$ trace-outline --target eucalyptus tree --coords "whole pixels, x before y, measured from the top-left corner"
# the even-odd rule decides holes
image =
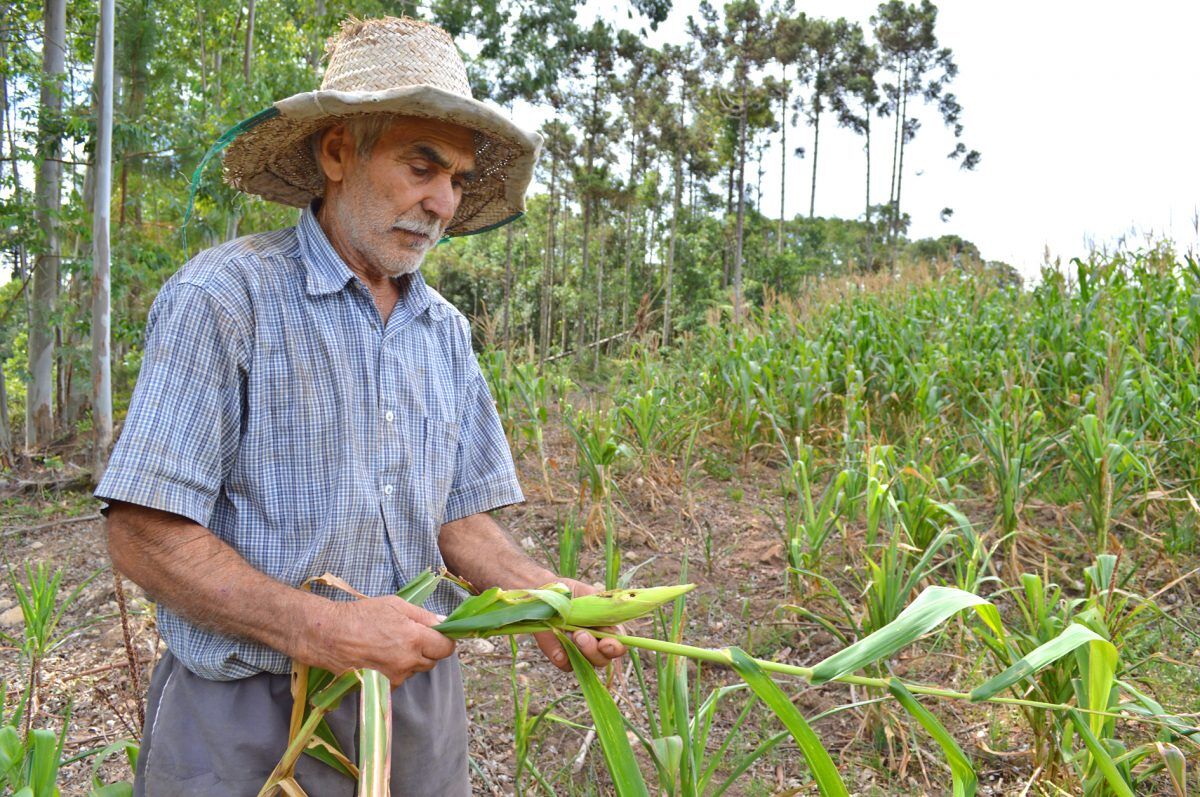
[[[55,336],[54,317],[59,286],[61,248],[58,217],[61,204],[63,93],[66,75],[66,0],[45,0],[43,15],[43,71],[38,117],[38,166],[35,190],[35,210],[42,235],[42,241],[34,265],[28,337],[28,359],[30,374],[26,405],[26,444],[32,450],[49,444],[54,433],[53,396],[53,366],[55,355]]]
[[[946,92],[946,86],[958,73],[951,48],[940,47],[935,31],[938,8],[929,0],[922,0],[920,5],[905,3],[901,0],[889,0],[881,5],[871,19],[881,58],[881,68],[894,75],[894,81],[883,85],[886,110],[895,116],[895,125],[892,172],[889,200],[891,219],[889,234],[894,262],[900,213],[905,146],[917,133],[921,124],[908,107],[909,97],[921,97],[926,102],[937,103],[944,122],[952,128],[955,139],[960,138],[963,131],[959,118],[961,107],[953,95]],[[979,153],[958,142],[949,157],[962,160],[962,168],[973,169],[980,160]]]
[[[678,87],[678,102],[667,100],[663,107],[659,129],[660,151],[669,156],[672,178],[672,205],[668,244],[663,281],[663,312],[662,345],[670,345],[672,329],[672,307],[677,240],[684,188],[684,163],[689,152],[695,152],[700,141],[692,134],[694,128],[687,124],[687,111],[690,98],[695,96],[694,88],[700,80],[699,71],[694,62],[691,48],[666,45],[659,55],[662,73],[666,79],[668,95],[673,86]]]
[[[558,217],[562,193],[560,175],[574,159],[578,147],[567,123],[554,119],[546,122],[541,129],[544,140],[544,153],[540,164],[543,171],[549,170],[548,188],[549,192],[545,234],[543,248],[543,267],[541,285],[539,293],[539,356],[544,357],[549,350],[553,315],[555,304],[552,300],[554,291],[558,222]]]
[[[598,19],[584,35],[575,53],[577,57],[571,67],[575,78],[569,105],[582,138],[583,162],[575,164],[573,177],[582,210],[581,253],[581,279],[586,280],[591,274],[593,262],[592,240],[593,224],[598,213],[597,200],[608,188],[608,165],[611,159],[610,147],[614,131],[608,108],[612,96],[615,43],[613,29],[605,22]],[[595,341],[599,341],[599,332],[602,315],[604,270],[602,261],[597,259],[595,281]],[[577,330],[578,354],[582,356],[586,341],[584,313],[580,313]]]
[[[94,439],[93,456],[93,478],[98,482],[106,460],[113,436],[111,365],[111,323],[110,238],[113,92],[114,0],[101,0],[99,45],[97,49],[95,67],[97,94],[97,136],[94,154],[95,170],[94,206],[93,214],[92,349],[91,367],[93,391],[92,399]]]

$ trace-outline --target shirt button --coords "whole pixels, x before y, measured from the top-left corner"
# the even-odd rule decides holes
[[[389,485],[384,485],[383,489],[383,493],[388,496],[392,495],[394,489],[392,485],[388,484]]]
[[[389,410],[384,415],[385,419],[388,423],[392,423],[395,419],[395,415],[393,411]]]

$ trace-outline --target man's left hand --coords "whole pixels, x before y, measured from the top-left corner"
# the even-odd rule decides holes
[[[572,633],[572,640],[587,660],[595,667],[605,667],[613,660],[625,655],[627,651],[625,646],[617,640],[609,638],[598,638],[589,632],[581,630]],[[540,649],[555,666],[564,671],[571,671],[570,660],[554,632],[548,631],[533,635]],[[571,588],[573,598],[601,591],[595,587],[573,579],[556,578]],[[604,630],[620,632],[619,627]]]

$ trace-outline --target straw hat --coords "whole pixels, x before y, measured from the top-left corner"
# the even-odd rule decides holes
[[[475,131],[476,180],[465,189],[458,209],[445,235],[465,235],[483,231],[515,219],[524,212],[524,197],[542,141],[540,134],[519,129],[496,108],[472,98],[463,62],[449,34],[435,26],[408,18],[347,20],[327,44],[328,65],[320,90],[302,93],[276,102],[272,108],[246,121],[224,156],[224,178],[237,189],[288,205],[302,208],[323,192],[323,179],[308,142],[312,134],[348,116],[367,113],[385,113],[424,117],[450,122]]]

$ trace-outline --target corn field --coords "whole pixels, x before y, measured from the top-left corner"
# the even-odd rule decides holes
[[[670,349],[629,343],[592,372],[567,359],[540,364],[516,351],[489,350],[480,357],[532,502],[554,513],[515,529],[555,572],[604,584],[605,594],[575,599],[563,585],[471,596],[438,629],[455,639],[498,639],[512,654],[506,674],[468,668],[467,687],[512,702],[501,761],[472,757],[476,793],[627,795],[851,794],[1184,795],[1197,792],[1200,637],[1196,602],[1200,509],[1200,262],[1160,249],[1048,269],[1030,292],[953,268],[815,284],[794,300],[770,301],[738,327],[719,317]],[[290,744],[260,794],[305,795],[293,774],[298,758],[310,754],[359,784],[359,795],[387,794],[390,735],[387,680],[371,671],[335,675],[297,664]],[[25,637],[8,637],[26,661],[25,684],[0,733],[0,783],[18,795],[51,795],[64,738],[30,726],[44,660],[65,638],[59,619],[76,598],[44,567],[8,577],[25,615]],[[547,629],[561,634],[575,674],[569,685],[523,668],[523,636]],[[616,637],[631,653],[608,671],[596,672],[568,641],[577,628]],[[322,717],[343,699],[361,700],[359,750],[339,750]],[[447,574],[426,573],[400,594],[419,604]],[[136,757],[136,745],[90,751],[96,759]],[[94,795],[129,793],[94,776]],[[332,573],[324,584],[349,589]],[[742,549],[768,544],[763,556]]]

